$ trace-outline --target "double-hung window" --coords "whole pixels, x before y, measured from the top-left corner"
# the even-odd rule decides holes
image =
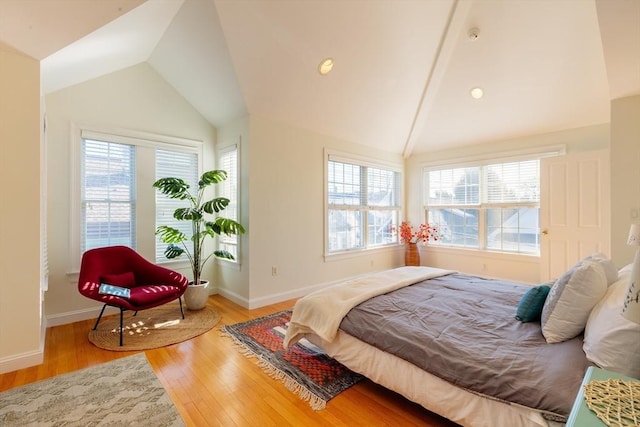
[[[228,198],[230,202],[222,213],[223,217],[239,221],[238,199],[239,195],[239,191],[238,186],[239,182],[238,165],[238,145],[233,145],[221,148],[218,152],[218,164],[217,168],[227,172],[227,179],[218,184],[218,196]],[[217,243],[218,249],[227,251],[233,255],[236,260],[224,260],[230,262],[238,262],[238,255],[239,235],[220,235]]]
[[[400,203],[401,175],[398,169],[385,165],[379,165],[329,154],[327,161],[326,178],[326,204],[327,208],[326,221],[326,250],[328,254],[374,248],[397,243],[396,229],[401,209]]]
[[[158,192],[152,185],[156,179],[169,176],[182,178],[197,191],[202,146],[202,142],[119,129],[112,132],[105,130],[81,129],[72,124],[73,132],[74,177],[73,181],[71,230],[72,252],[71,269],[78,269],[82,253],[92,248],[115,245],[124,245],[135,249],[148,257],[155,257],[156,262],[166,262],[164,255],[165,245],[154,235],[157,225],[170,225],[191,235],[191,228],[188,222],[174,220],[173,215],[174,210],[185,205],[185,201],[170,199]]]
[[[135,248],[136,237],[135,228],[136,199],[135,176],[135,147],[131,145],[110,142],[86,138],[82,138],[81,188],[81,219],[80,248],[81,252],[94,248],[113,245],[123,245]]]
[[[439,239],[432,243],[436,245],[460,247],[514,253],[539,254],[539,225],[540,187],[539,158],[514,161],[494,162],[458,167],[439,167],[427,168],[424,173],[425,193],[425,212],[429,222],[438,228]]]

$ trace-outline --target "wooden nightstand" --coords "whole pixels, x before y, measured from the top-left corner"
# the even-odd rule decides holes
[[[594,412],[589,409],[584,398],[584,387],[589,381],[594,380],[602,381],[609,379],[621,379],[625,381],[639,381],[637,380],[620,374],[595,367],[589,367],[586,372],[566,424],[566,427],[606,427],[606,424],[599,419]]]

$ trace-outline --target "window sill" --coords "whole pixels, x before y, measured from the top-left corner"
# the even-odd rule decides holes
[[[373,254],[396,251],[401,245],[389,245],[380,247],[365,249],[355,250],[329,254],[324,254],[324,261],[327,262],[340,261],[345,259],[356,258],[365,256],[369,256]]]
[[[524,262],[539,263],[540,259],[540,254],[511,253],[477,249],[447,246],[440,246],[432,245],[420,246],[419,244],[420,251],[430,251],[438,254],[455,255],[463,254],[466,256],[485,257],[483,258],[489,257],[497,259]]]
[[[220,266],[221,267],[235,271],[240,271],[241,269],[241,265],[239,262],[227,260],[226,259],[216,258],[216,265]]]

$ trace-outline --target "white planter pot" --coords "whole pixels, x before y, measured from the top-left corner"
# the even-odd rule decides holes
[[[200,280],[200,284],[196,285],[190,283],[184,295],[184,299],[188,310],[201,310],[206,306],[209,295],[209,281]]]

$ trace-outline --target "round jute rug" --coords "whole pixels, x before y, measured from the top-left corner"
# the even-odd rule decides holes
[[[144,350],[162,347],[188,340],[209,331],[220,321],[221,317],[217,311],[210,307],[195,311],[184,309],[186,319],[182,319],[178,303],[173,303],[147,310],[139,311],[134,317],[134,312],[125,311],[123,321],[123,346],[119,346],[119,315],[102,318],[96,330],[90,330],[88,338],[90,342],[100,348],[115,351],[121,351]]]

